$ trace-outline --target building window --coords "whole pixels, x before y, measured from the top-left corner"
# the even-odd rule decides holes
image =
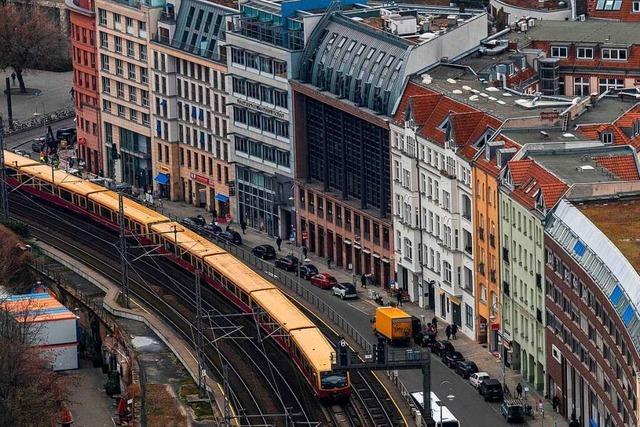
[[[593,48],[582,47],[578,47],[577,50],[577,58],[580,59],[593,59],[594,55],[593,52]]]
[[[596,6],[596,10],[620,10],[621,8],[622,0],[597,0]]]
[[[601,139],[604,144],[612,144],[613,142],[613,134],[610,132],[605,132],[601,134]]]
[[[589,78],[585,77],[576,77],[574,80],[574,95],[579,96],[586,96],[590,95],[590,87]]]
[[[465,323],[467,327],[472,328],[473,328],[473,308],[467,304],[465,304]]]
[[[102,71],[109,71],[109,58],[107,55],[101,54],[101,67]]]
[[[108,49],[109,47],[108,38],[108,34],[103,32],[100,32],[100,42],[101,48],[105,48]]]
[[[443,261],[442,263],[443,271],[443,281],[446,283],[451,284],[452,282],[452,271],[451,266],[447,261]]]
[[[635,13],[640,13],[640,1],[634,1],[632,5],[632,11]]]
[[[125,117],[125,107],[122,105],[117,105],[117,108],[118,116],[123,117]]]
[[[102,79],[102,91],[107,94],[110,94],[110,80],[107,78],[103,76]]]
[[[609,79],[605,78],[603,79],[599,79],[599,93],[603,93],[608,90],[612,90],[623,89],[624,87],[624,80],[622,79]]]
[[[568,56],[568,48],[565,46],[552,46],[551,49],[551,57],[558,58],[567,58]]]
[[[412,260],[412,243],[410,239],[406,238],[404,240],[404,258],[410,261]]]
[[[627,51],[628,50],[624,49],[603,48],[601,52],[602,59],[613,60],[626,60],[627,58]]]
[[[99,24],[103,26],[107,25],[107,14],[106,10],[102,9],[98,9],[99,15]]]

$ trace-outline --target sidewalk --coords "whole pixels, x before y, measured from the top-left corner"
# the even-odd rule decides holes
[[[73,85],[73,72],[57,72],[30,70],[24,76],[25,83],[28,93],[20,95],[17,80],[11,91],[13,120],[20,121],[34,118],[34,113],[40,114],[53,112],[73,105],[73,100],[69,92]],[[0,113],[6,121],[8,117],[5,89],[5,77],[10,76],[11,72],[8,68],[4,74],[0,74]]]
[[[504,372],[504,376],[508,389],[515,395],[516,385],[521,382],[524,390],[528,389],[526,396],[527,400],[537,413],[534,420],[528,420],[528,426],[556,426],[561,427],[568,426],[568,422],[558,414],[554,414],[551,402],[544,399],[544,395],[536,390],[533,384],[528,384],[516,371],[506,368]],[[503,376],[503,365],[487,348],[460,333],[456,339],[452,341],[456,349],[462,353],[466,359],[473,360],[481,371],[485,371],[492,377],[502,382]],[[163,206],[160,210],[166,215],[179,218],[202,215],[207,222],[211,221],[211,214],[204,209],[181,202],[174,202],[163,200]],[[275,238],[247,227],[246,234],[242,235],[244,245],[252,247],[262,244],[269,244],[276,248]],[[404,302],[401,308],[406,312],[419,318],[423,316],[426,321],[430,321],[435,315],[433,310],[419,308],[418,303]],[[356,281],[357,287],[360,291],[359,277],[354,276],[351,271],[345,269],[332,266],[330,272],[339,282],[352,282]],[[300,248],[290,242],[283,242],[278,256],[293,254],[301,259]],[[326,258],[320,258],[314,253],[308,253],[308,260],[322,271],[327,271],[327,263]],[[382,296],[384,301],[391,301],[395,302],[395,298],[388,294],[384,289],[377,286],[369,286],[369,290],[375,291]],[[369,292],[361,293],[362,301],[367,304],[369,309],[378,305],[373,302]],[[438,339],[444,339],[444,333],[447,323],[438,318]],[[537,403],[543,399],[544,419],[537,412]],[[240,231],[239,225],[235,224],[231,227]]]

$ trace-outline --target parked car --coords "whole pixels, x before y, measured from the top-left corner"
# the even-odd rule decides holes
[[[319,287],[323,289],[330,289],[338,283],[334,277],[327,273],[320,273],[311,277],[310,281],[314,285]]]
[[[35,138],[32,142],[31,147],[33,152],[40,153],[45,143],[45,138],[41,137],[37,138]]]
[[[242,243],[242,239],[241,235],[237,231],[229,230],[230,231],[225,231],[221,232],[218,236],[221,240],[231,244],[237,245],[241,245]]]
[[[214,238],[216,238],[223,230],[220,226],[213,224],[207,224],[202,227],[200,231],[205,237]]]
[[[479,394],[483,396],[485,401],[491,401],[489,400],[498,401],[502,401],[504,396],[502,386],[498,380],[494,379],[487,379],[482,382],[478,388]]]
[[[455,370],[462,378],[466,379],[470,377],[474,373],[478,372],[478,367],[473,361],[467,360],[458,363],[455,367]]]
[[[442,357],[442,360],[445,365],[453,369],[457,364],[457,363],[465,360],[463,355],[459,352],[457,351],[446,352]]]
[[[523,423],[525,420],[525,411],[524,402],[519,399],[508,399],[503,402],[500,409],[503,416],[508,423]]]
[[[296,271],[296,275],[299,272],[301,278],[308,280],[313,276],[319,273],[319,271],[315,265],[311,264],[303,264],[305,265],[301,265]]]
[[[266,245],[260,245],[253,248],[251,252],[255,256],[264,260],[269,260],[274,259],[277,257],[275,249],[273,246],[265,244]]]
[[[333,286],[332,291],[333,295],[338,296],[342,299],[357,298],[358,296],[356,288],[353,284],[346,282],[342,283],[338,283]]]
[[[192,230],[197,231],[199,232],[201,228],[205,225],[205,221],[203,219],[196,217],[185,217],[180,220],[180,223],[186,227]]]
[[[440,357],[444,356],[446,353],[455,351],[455,349],[452,343],[446,340],[440,340],[442,341],[437,341],[430,346],[432,353],[439,355],[440,355]]]
[[[287,255],[287,256],[280,258],[275,261],[275,266],[286,271],[293,272],[297,271],[299,261],[298,258],[292,255]]]
[[[471,385],[475,388],[478,388],[483,381],[489,379],[491,379],[490,378],[489,374],[483,371],[482,372],[478,372],[474,373],[469,376],[469,381]]]

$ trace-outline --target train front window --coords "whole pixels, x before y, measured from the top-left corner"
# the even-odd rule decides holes
[[[347,374],[344,372],[322,372],[321,375],[321,389],[332,389],[345,387],[347,384]]]

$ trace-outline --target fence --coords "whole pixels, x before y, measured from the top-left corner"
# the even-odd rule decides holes
[[[69,106],[54,112],[46,114],[46,115],[20,121],[13,120],[10,127],[5,127],[5,134],[6,136],[26,131],[32,129],[40,127],[75,116],[75,110],[73,106]]]

